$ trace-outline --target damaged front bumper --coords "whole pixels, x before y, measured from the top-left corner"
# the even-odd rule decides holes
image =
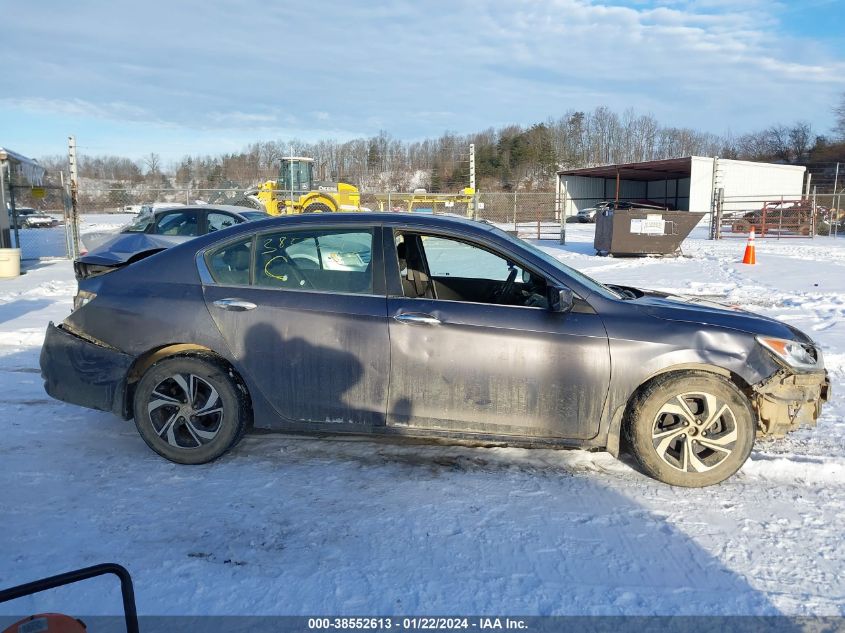
[[[73,332],[63,325],[57,326],[50,322],[40,356],[41,373],[46,391],[51,397],[69,403],[110,412],[124,416],[123,398],[127,374],[134,358],[107,345]]]
[[[822,404],[830,398],[830,382],[825,370],[803,373],[795,373],[782,369],[766,380],[753,386],[753,402],[758,415],[757,437],[780,437],[803,426],[814,427],[821,412]]]

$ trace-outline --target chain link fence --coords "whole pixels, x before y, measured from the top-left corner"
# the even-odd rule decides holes
[[[523,237],[538,239],[558,239],[560,234],[560,222],[555,210],[555,194],[551,192],[477,193],[475,195],[425,192],[417,190],[413,192],[360,192],[360,210],[387,212],[405,212],[449,214],[492,222]],[[137,213],[144,209],[201,204],[224,204],[254,208],[262,208],[249,189],[235,187],[215,189],[180,188],[140,189],[81,186],[78,195],[78,204],[83,224],[81,232],[85,233],[84,220],[95,215]]]
[[[522,238],[558,241],[564,236],[566,228],[561,222],[560,206],[554,192],[479,192],[473,195],[430,193],[419,190],[412,192],[360,192],[360,210],[448,214],[490,222]],[[834,195],[803,198],[772,196],[741,197],[725,197],[717,205],[718,238],[747,237],[752,227],[761,238],[812,237],[818,235],[845,236],[845,214]],[[157,188],[105,187],[83,182],[78,192],[79,230],[84,244],[86,232],[113,230],[143,210],[182,205],[225,204],[254,209],[261,207],[249,189],[234,186],[211,189],[165,187]],[[42,229],[20,231],[20,244],[26,256],[65,256],[68,252],[66,235],[70,232],[61,227],[62,220],[68,216],[62,207],[65,200],[59,191],[42,199],[38,208],[47,209],[58,219],[59,226],[51,229],[56,235],[49,234]],[[587,204],[570,204],[563,223],[595,222],[596,217],[577,216],[577,210]],[[711,214],[707,213],[698,226],[711,226]]]
[[[39,187],[13,184],[9,186],[10,218],[10,230],[13,247],[21,249],[21,260],[29,260],[70,257],[72,251],[69,240],[69,197],[65,188],[60,185],[45,184]]]

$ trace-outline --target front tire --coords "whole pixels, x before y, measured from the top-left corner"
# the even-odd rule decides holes
[[[194,357],[170,357],[156,363],[148,369],[139,382],[134,395],[134,419],[139,433],[149,447],[166,459],[181,464],[200,464],[213,461],[235,446],[244,434],[249,418],[249,410],[247,398],[223,363]]]
[[[680,372],[657,377],[636,398],[627,414],[625,430],[629,444],[636,459],[647,474],[665,483],[685,487],[701,487],[720,483],[737,472],[750,455],[755,437],[755,418],[747,397],[732,383],[724,377],[702,372]]]
[[[327,204],[323,203],[314,203],[307,206],[303,211],[303,213],[329,213],[333,211]]]

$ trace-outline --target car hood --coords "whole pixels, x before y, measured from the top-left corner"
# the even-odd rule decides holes
[[[792,339],[807,343],[812,343],[811,339],[801,331],[780,321],[733,306],[722,304],[701,298],[636,289],[643,296],[629,301],[643,308],[654,317],[666,320],[696,323],[739,330],[755,335],[761,335],[787,339]]]
[[[120,233],[107,240],[78,260],[84,263],[103,265],[117,265],[125,263],[135,255],[145,251],[165,249],[192,239],[191,237],[179,236],[156,235],[141,233]]]

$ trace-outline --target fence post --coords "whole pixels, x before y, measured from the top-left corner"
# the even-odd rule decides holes
[[[71,201],[71,233],[72,255],[74,259],[79,256],[78,207],[78,169],[76,149],[76,140],[74,136],[68,136],[68,150],[70,179]]]
[[[11,167],[10,169],[9,198],[11,218],[13,225],[12,229],[14,234],[15,248],[21,249],[19,230],[18,225],[18,218],[14,192],[15,187],[12,181],[11,174]]]
[[[65,182],[64,171],[59,172],[60,177],[61,191],[65,232],[65,239],[66,255],[68,259],[73,259],[72,252],[72,248],[70,232],[70,208],[69,203],[70,197],[67,188],[67,183]]]
[[[561,178],[558,174],[556,181],[556,194],[555,205],[557,213],[561,223],[559,243],[562,245],[566,245],[566,225],[567,211],[566,196],[561,196]],[[565,182],[563,187],[566,187]]]
[[[812,207],[811,232],[811,239],[815,239],[816,229],[816,190],[815,186],[813,190]]]

